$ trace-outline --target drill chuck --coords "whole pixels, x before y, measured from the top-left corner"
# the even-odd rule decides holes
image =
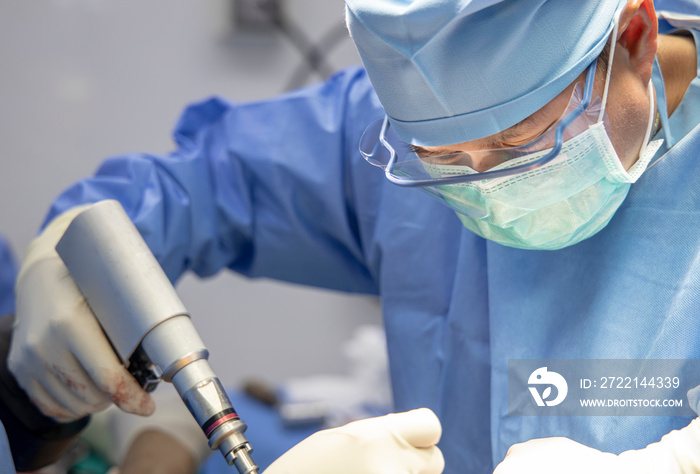
[[[174,374],[172,381],[189,410],[208,438],[209,446],[213,449],[218,449],[225,458],[229,465],[235,465],[240,474],[258,474],[258,467],[250,455],[252,449],[244,433],[248,426],[239,417],[231,403],[220,381],[214,374],[206,359],[199,359],[187,365]]]

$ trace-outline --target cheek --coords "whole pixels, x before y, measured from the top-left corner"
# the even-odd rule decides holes
[[[629,169],[637,160],[646,134],[649,123],[650,104],[647,90],[619,94],[607,109],[610,126],[609,132],[612,143],[625,169]]]

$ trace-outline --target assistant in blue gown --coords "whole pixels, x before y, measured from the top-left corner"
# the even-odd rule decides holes
[[[696,78],[662,133],[673,132],[675,145],[658,152],[661,159],[638,180],[608,226],[591,239],[558,251],[519,250],[488,242],[463,228],[453,211],[419,190],[400,188],[387,182],[382,172],[364,162],[357,149],[364,127],[385,115],[363,70],[356,68],[339,73],[325,83],[266,101],[238,105],[214,98],[187,108],[173,133],[178,148],[168,155],[131,154],[106,160],[95,176],[73,185],[54,202],[48,219],[75,205],[105,199],[120,200],[173,282],[188,270],[205,277],[227,268],[251,277],[267,277],[319,287],[381,296],[387,336],[396,411],[426,406],[438,413],[443,425],[442,449],[448,474],[490,473],[512,444],[538,437],[565,436],[595,448],[613,452],[642,447],[689,423],[689,417],[507,417],[507,359],[584,358],[700,358],[700,196],[697,179],[700,174],[700,95],[700,79]]]
[[[15,280],[17,273],[17,265],[9,244],[4,237],[0,234],[0,316],[14,313],[15,306],[14,289]]]
[[[14,284],[17,272],[17,267],[8,242],[0,234],[0,316],[14,313]],[[1,421],[0,423],[0,474],[14,474],[15,470],[6,433]]]

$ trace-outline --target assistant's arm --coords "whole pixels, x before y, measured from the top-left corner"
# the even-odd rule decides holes
[[[383,113],[363,71],[357,68],[337,75],[326,83],[263,102],[235,105],[215,98],[187,108],[174,132],[177,149],[168,155],[131,154],[106,160],[95,175],[69,188],[53,204],[44,230],[30,246],[17,282],[17,323],[9,363],[19,383],[46,413],[59,419],[72,419],[102,409],[112,401],[124,409],[144,416],[154,411],[153,403],[123,369],[53,247],[80,206],[106,199],[118,199],[173,282],[188,269],[204,277],[227,267],[249,276],[262,276],[351,292],[376,293],[375,270],[367,264],[366,251],[372,219],[363,219],[376,203],[377,186],[365,180],[381,180],[381,173],[371,173],[356,149],[364,127]]]

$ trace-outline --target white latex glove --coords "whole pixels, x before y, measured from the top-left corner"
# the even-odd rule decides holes
[[[444,460],[441,452],[436,445],[441,435],[441,425],[436,415],[429,409],[423,408],[412,411],[352,422],[344,426],[315,433],[292,448],[273,463],[263,474],[439,474],[443,472]]]
[[[32,241],[26,253],[16,284],[16,318],[8,361],[9,367],[19,384],[43,413],[60,421],[72,420],[103,409],[113,402],[125,411],[141,415],[150,415],[155,409],[154,402],[122,365],[66,267],[55,250],[55,246],[74,217],[89,205],[72,209],[54,219],[37,238]]]
[[[548,438],[536,439],[515,445],[510,448],[503,462],[495,469],[494,474],[592,474],[687,474],[700,472],[700,419],[695,419],[691,424],[680,430],[673,431],[663,437],[659,442],[651,444],[642,449],[626,451],[618,455],[599,451],[566,438]]]

